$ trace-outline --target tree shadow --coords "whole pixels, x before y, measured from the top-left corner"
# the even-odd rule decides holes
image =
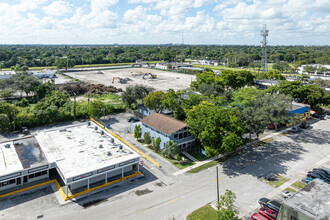
[[[110,123],[110,125],[114,124],[119,123],[119,120],[115,118],[110,118],[106,119],[102,119],[103,122],[109,125]]]
[[[281,142],[276,141],[269,143],[262,146],[255,146],[253,145],[247,149],[246,153],[236,156],[222,163],[223,171],[226,175],[233,177],[238,176],[244,174],[248,174],[257,177],[261,177],[266,173],[271,172],[281,174],[285,174],[289,168],[285,165],[285,162],[290,161],[296,161],[300,159],[302,154],[306,151],[299,144],[295,143]]]
[[[288,137],[294,141],[300,143],[308,143],[322,145],[330,144],[330,131],[327,131],[318,129],[314,129],[311,127],[310,127],[305,130],[300,131],[302,132],[290,134],[286,137]]]

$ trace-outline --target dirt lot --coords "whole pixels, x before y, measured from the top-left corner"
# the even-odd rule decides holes
[[[166,91],[171,88],[175,90],[181,90],[189,88],[191,81],[195,80],[196,76],[192,75],[170,72],[151,69],[141,68],[129,68],[127,69],[102,70],[103,74],[97,74],[97,71],[89,71],[66,73],[69,75],[82,81],[90,83],[98,83],[103,84],[108,86],[111,85],[124,90],[127,86],[132,85],[140,84],[145,85],[152,87],[156,90]],[[151,79],[150,76],[145,76],[145,79],[142,78],[145,73],[150,73],[158,75],[156,79]],[[120,83],[117,78],[112,84],[113,77],[119,77],[128,81],[125,83]]]

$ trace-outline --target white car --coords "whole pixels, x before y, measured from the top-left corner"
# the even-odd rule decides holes
[[[283,193],[282,191],[282,196],[285,198],[289,198],[293,196],[295,194],[292,192],[288,191],[284,191]]]
[[[327,112],[325,116],[325,118],[330,119],[330,112]]]

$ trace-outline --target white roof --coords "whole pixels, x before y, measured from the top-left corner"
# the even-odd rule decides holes
[[[0,144],[0,176],[3,175],[14,172],[23,170],[23,167],[19,158],[17,154],[14,145],[13,147],[13,142],[8,142]],[[9,148],[8,146],[9,143]]]
[[[111,135],[107,131],[101,136],[101,128],[94,123],[92,121],[90,126],[85,123],[72,126],[62,127],[55,130],[50,130],[38,133],[36,138],[49,163],[56,162],[57,165],[66,179],[69,178],[97,170],[116,164],[139,157],[140,155]],[[119,145],[123,146],[122,150],[119,150]],[[114,143],[111,143],[111,139],[114,139]],[[96,126],[99,130],[94,130]]]

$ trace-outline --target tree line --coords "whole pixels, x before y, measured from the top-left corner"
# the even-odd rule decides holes
[[[18,65],[32,67],[57,66],[65,67],[66,65],[71,66],[85,64],[94,64],[121,63],[134,62],[139,59],[150,61],[160,61],[158,60],[182,62],[187,59],[204,59],[227,62],[232,67],[242,66],[255,68],[260,67],[260,63],[262,51],[260,46],[220,45],[157,45],[100,45],[96,46],[44,45],[0,45],[0,68],[8,68]],[[268,46],[268,61],[276,64],[275,68],[281,71],[285,71],[290,69],[288,63],[294,63],[297,65],[318,63],[323,64],[330,64],[330,53],[329,46]]]

